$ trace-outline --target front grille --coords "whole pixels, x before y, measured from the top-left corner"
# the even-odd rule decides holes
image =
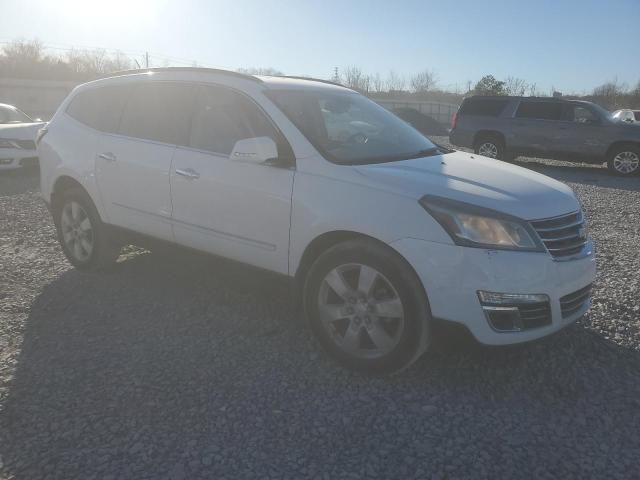
[[[31,140],[11,140],[18,145],[23,149],[32,150],[36,148],[35,141]]]
[[[589,300],[591,292],[591,285],[589,285],[577,291],[564,296],[560,298],[560,301],[562,317],[565,318],[570,316],[581,309]]]
[[[566,215],[547,219],[531,221],[531,225],[536,231],[547,249],[554,258],[559,258],[571,256],[580,252],[587,242],[586,228],[582,212],[576,212]]]

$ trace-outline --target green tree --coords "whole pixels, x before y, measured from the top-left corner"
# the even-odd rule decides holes
[[[477,95],[506,95],[505,86],[505,82],[497,80],[493,75],[486,75],[479,80],[476,84],[474,88],[474,93]]]

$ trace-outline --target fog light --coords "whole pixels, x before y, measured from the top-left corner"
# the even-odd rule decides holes
[[[508,305],[545,302],[549,302],[549,297],[545,294],[524,294],[502,293],[482,291],[478,291],[478,296],[482,304],[503,305]]]

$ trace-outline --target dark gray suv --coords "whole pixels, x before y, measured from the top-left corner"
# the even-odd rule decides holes
[[[458,146],[473,148],[477,154],[504,160],[511,160],[518,156],[531,156],[577,162],[594,163],[607,162],[608,167],[617,174],[627,176],[640,172],[640,125],[633,125],[614,119],[608,111],[593,103],[555,98],[488,96],[466,97],[454,118],[450,138],[451,143]]]

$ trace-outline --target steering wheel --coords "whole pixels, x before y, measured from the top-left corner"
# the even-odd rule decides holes
[[[358,133],[353,134],[347,138],[346,143],[351,143],[366,144],[370,138],[361,132],[356,132]]]

